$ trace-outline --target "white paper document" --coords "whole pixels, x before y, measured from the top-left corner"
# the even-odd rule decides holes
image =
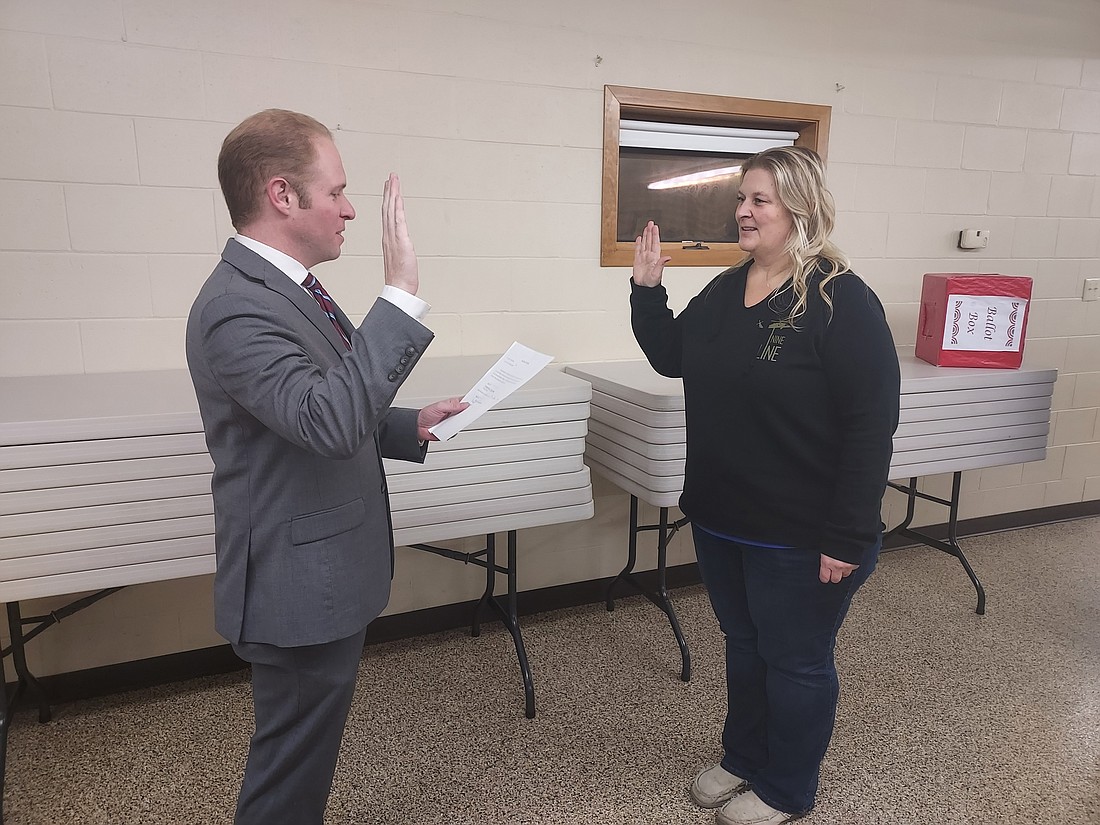
[[[515,341],[493,366],[479,379],[462,400],[469,403],[469,407],[429,429],[440,441],[446,441],[468,426],[490,409],[528,381],[552,361],[553,357],[535,351]]]

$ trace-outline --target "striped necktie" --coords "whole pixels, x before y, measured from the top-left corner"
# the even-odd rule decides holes
[[[315,299],[322,310],[328,317],[339,334],[347,349],[351,350],[351,343],[348,336],[338,322],[335,312],[335,304],[319,281],[312,273],[308,273],[307,277],[302,285]]]

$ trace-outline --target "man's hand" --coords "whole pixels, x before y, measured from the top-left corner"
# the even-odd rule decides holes
[[[417,258],[408,231],[398,175],[391,173],[384,186],[382,209],[382,243],[385,283],[416,295],[419,286]]]
[[[820,559],[819,578],[822,583],[837,583],[851,574],[859,566],[832,558],[824,554],[820,554]]]
[[[641,286],[654,287],[661,283],[664,266],[670,261],[672,257],[661,255],[661,245],[659,227],[650,220],[644,229],[642,234],[636,238],[633,268],[633,282]]]
[[[449,417],[467,408],[469,404],[455,397],[436,402],[420,410],[418,416],[418,439],[422,442],[439,440],[435,435],[429,432],[429,428],[434,426]]]

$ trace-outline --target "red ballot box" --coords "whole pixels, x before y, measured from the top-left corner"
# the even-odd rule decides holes
[[[936,366],[1019,368],[1022,361],[1028,309],[1032,288],[1032,278],[991,274],[929,273],[924,275],[915,349],[916,356]]]

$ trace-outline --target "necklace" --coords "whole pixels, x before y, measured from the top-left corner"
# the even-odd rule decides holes
[[[782,283],[787,279],[788,273],[788,268],[782,268],[770,273],[766,271],[763,267],[759,267],[754,263],[754,268],[762,275],[764,287],[770,289],[774,278],[778,284]]]

